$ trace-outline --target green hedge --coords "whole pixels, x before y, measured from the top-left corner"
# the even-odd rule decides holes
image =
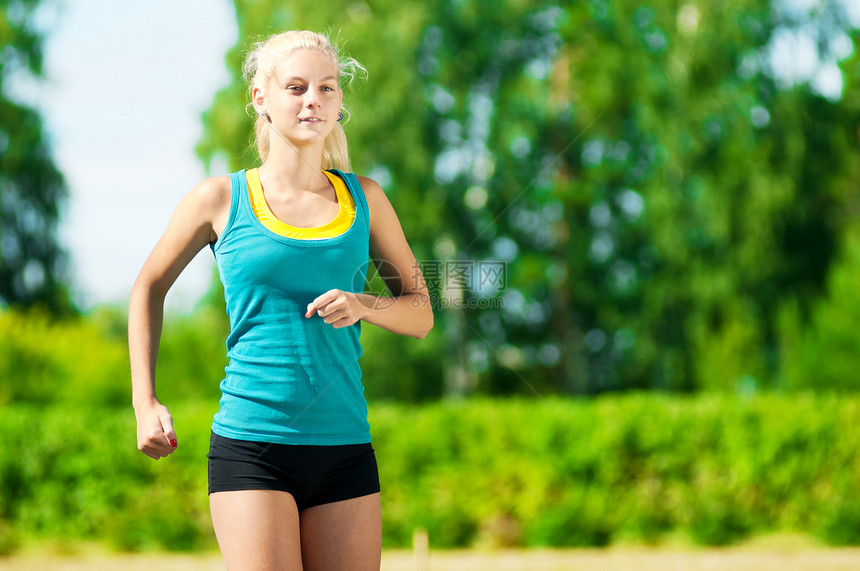
[[[860,398],[819,395],[765,395],[740,400],[729,397],[678,397],[638,394],[585,400],[472,400],[417,406],[379,404],[371,408],[374,442],[381,468],[385,546],[408,546],[415,528],[427,529],[433,547],[456,547],[483,544],[522,546],[598,546],[620,541],[658,542],[679,532],[702,544],[718,545],[769,532],[808,532],[832,544],[860,544],[860,459],[860,434],[856,429]],[[206,456],[210,421],[216,403],[171,405],[181,448],[171,458],[155,462],[136,452],[133,414],[130,409],[12,406],[0,409],[0,491],[0,549],[9,552],[23,540],[105,540],[121,550],[214,548],[206,494]]]
[[[763,396],[742,401],[729,397],[675,397],[643,394],[583,401],[473,401],[428,407],[406,416],[401,408],[375,408],[376,441],[386,487],[387,540],[402,545],[413,526],[424,526],[438,545],[455,546],[481,541],[514,545],[591,546],[622,540],[657,542],[671,532],[684,531],[696,542],[714,545],[730,543],[751,535],[779,531],[810,531],[832,543],[860,543],[860,496],[856,492],[860,468],[857,423],[860,400],[821,396]]]

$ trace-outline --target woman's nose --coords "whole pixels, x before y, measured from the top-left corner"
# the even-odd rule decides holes
[[[309,90],[307,93],[305,104],[306,107],[311,108],[319,106],[320,102],[319,97],[317,93]]]

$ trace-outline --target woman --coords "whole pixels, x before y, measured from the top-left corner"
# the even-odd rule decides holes
[[[256,139],[262,162],[259,168],[204,180],[183,198],[133,286],[129,312],[129,341],[139,450],[155,460],[170,455],[179,446],[169,412],[156,398],[154,376],[165,294],[200,248],[211,246],[225,290],[232,331],[227,340],[229,362],[223,382],[221,406],[213,421],[209,458],[210,508],[217,540],[228,569],[379,569],[381,551],[381,526],[378,473],[371,443],[358,361],[360,320],[421,339],[434,324],[426,286],[391,204],[376,181],[350,174],[345,136],[339,122],[342,117],[341,77],[360,67],[354,60],[342,62],[326,37],[305,31],[281,33],[257,45],[246,60],[244,69],[256,117]],[[369,254],[386,262],[380,266],[393,297],[382,302],[363,292]]]

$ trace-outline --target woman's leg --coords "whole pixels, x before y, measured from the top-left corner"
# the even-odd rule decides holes
[[[299,514],[293,497],[285,492],[265,490],[243,490],[241,491],[215,492],[210,495],[210,508],[216,537],[228,571],[252,570],[257,571],[302,570],[302,554],[299,527]]]
[[[301,550],[305,571],[337,571],[341,570],[358,571],[379,571],[381,562],[381,518],[380,493],[376,493],[353,499],[324,504],[303,510],[300,515],[301,525]]]

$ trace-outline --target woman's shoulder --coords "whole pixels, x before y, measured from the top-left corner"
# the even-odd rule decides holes
[[[193,200],[200,206],[204,208],[213,208],[217,209],[230,204],[232,192],[232,184],[229,176],[221,176],[207,177],[197,184],[189,193],[189,197]]]
[[[373,232],[376,227],[381,225],[385,226],[390,222],[397,222],[397,218],[392,205],[388,197],[379,183],[372,179],[364,176],[356,176],[365,194],[369,212],[371,231]]]
[[[385,197],[385,194],[381,186],[374,180],[366,176],[356,175],[356,177],[366,196],[369,201],[375,199],[377,200],[381,197]]]
[[[185,210],[188,214],[188,220],[194,220],[196,224],[206,225],[211,229],[209,239],[210,243],[214,242],[222,232],[228,222],[231,209],[232,193],[232,183],[229,176],[217,176],[205,178],[189,191],[184,201],[188,204]]]
[[[227,222],[231,208],[232,193],[230,177],[226,176],[205,178],[187,192],[174,212],[174,218],[178,223],[197,228],[207,226],[214,229],[217,235]],[[210,237],[211,242],[216,238]]]

